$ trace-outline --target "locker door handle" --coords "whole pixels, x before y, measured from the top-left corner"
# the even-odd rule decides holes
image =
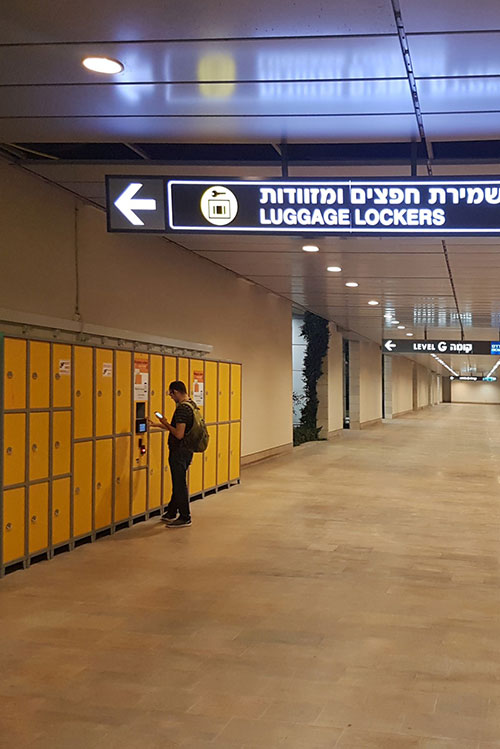
[[[33,515],[31,518],[31,520],[32,524],[36,524],[38,519],[36,515]]]
[[[75,394],[76,394],[76,397],[80,397],[81,395],[81,391],[79,390],[77,390]]]
[[[99,396],[97,397],[102,397],[102,392],[100,389],[97,394]]]
[[[121,396],[122,392],[121,394],[121,390],[117,390],[117,396]]]
[[[55,374],[55,379],[58,380],[60,379],[60,374],[58,373]]]
[[[32,374],[32,378],[33,380],[37,380],[38,376],[37,372],[33,372]]]
[[[7,455],[12,455],[13,453],[13,448],[11,447],[7,447],[6,451]]]
[[[35,442],[32,446],[32,450],[33,452],[37,452],[38,448],[37,444]]]
[[[7,373],[7,377],[8,379],[12,379],[14,376],[14,375],[12,371],[8,371]]]
[[[60,442],[58,441],[56,441],[54,445],[56,450],[60,448]]]
[[[75,495],[79,495],[80,493],[80,487],[76,487],[75,490]]]
[[[151,392],[151,396],[154,396],[155,395],[155,391],[153,389]]]
[[[153,475],[154,473],[154,469],[150,469],[150,475]]]
[[[60,513],[59,509],[55,509],[54,514],[55,517],[59,517]]]
[[[5,529],[8,533],[9,532],[11,531],[13,527],[12,523],[8,522],[5,527]]]
[[[97,482],[96,488],[99,490],[100,490],[102,486],[101,482]]]
[[[119,477],[116,478],[116,483],[119,484],[121,483],[121,478]]]

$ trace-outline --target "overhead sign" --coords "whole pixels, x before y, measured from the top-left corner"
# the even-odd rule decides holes
[[[417,354],[462,354],[473,355],[493,355],[500,354],[500,342],[481,341],[435,340],[384,339],[382,345],[383,350],[388,353]]]
[[[292,234],[414,235],[418,234],[439,235],[500,235],[500,179],[468,178],[446,179],[423,178],[367,180],[217,180],[171,179],[165,177],[107,176],[108,231],[179,233],[194,232]]]
[[[490,382],[496,382],[497,378],[496,377],[480,376],[460,376],[456,377],[454,376],[450,376],[450,380],[468,381],[472,381],[477,382],[475,381]]]

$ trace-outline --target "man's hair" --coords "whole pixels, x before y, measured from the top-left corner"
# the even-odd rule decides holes
[[[187,390],[185,384],[181,381],[174,381],[170,383],[169,387],[169,391],[176,391],[182,394],[187,394]]]

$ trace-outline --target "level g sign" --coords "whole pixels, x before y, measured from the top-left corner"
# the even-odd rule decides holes
[[[107,176],[108,231],[134,232],[268,234],[296,234],[407,235],[495,235],[500,234],[500,179],[449,179],[321,180],[300,181],[290,180],[265,181],[169,179],[165,177],[141,177]]]

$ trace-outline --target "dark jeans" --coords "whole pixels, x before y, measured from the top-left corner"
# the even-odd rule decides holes
[[[172,496],[166,510],[169,516],[174,517],[179,512],[181,518],[185,520],[190,520],[189,494],[186,475],[193,457],[193,452],[183,447],[178,448],[170,451],[169,456],[169,464],[172,480]]]

